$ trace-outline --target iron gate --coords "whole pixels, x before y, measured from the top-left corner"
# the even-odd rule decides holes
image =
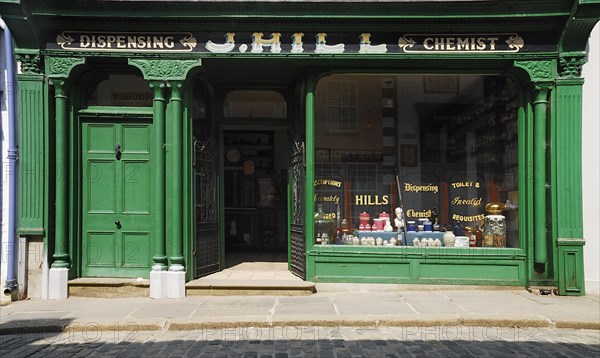
[[[296,140],[293,135],[290,135],[290,163],[288,171],[291,193],[290,197],[291,227],[291,244],[291,272],[304,280],[306,277],[306,262],[305,217],[305,142]]]
[[[205,141],[194,141],[195,202],[195,245],[194,249],[195,263],[195,277],[203,276],[220,270],[220,251],[219,228],[218,218],[219,212],[219,179],[217,163],[218,155],[218,151],[216,141],[211,138]]]

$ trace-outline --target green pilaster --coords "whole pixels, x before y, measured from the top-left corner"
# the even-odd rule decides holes
[[[44,225],[45,205],[45,185],[46,177],[44,173],[46,169],[44,158],[45,132],[47,127],[44,92],[45,87],[44,76],[40,71],[41,66],[39,52],[17,53],[17,59],[21,65],[21,73],[17,75],[19,108],[18,115],[19,173],[18,195],[19,199],[18,212],[18,225],[17,230],[20,235],[44,235],[47,229]]]
[[[556,142],[551,149],[557,154],[556,175],[557,215],[558,222],[557,233],[558,238],[583,238],[582,183],[581,179],[582,165],[582,91],[583,79],[569,74],[564,70],[561,77],[556,82]],[[580,58],[579,67],[583,64],[585,58]],[[560,62],[566,64],[569,60],[565,59]]]
[[[54,86],[55,96],[55,144],[56,181],[55,194],[55,245],[53,259],[52,268],[69,268],[68,242],[69,224],[68,167],[68,160],[69,156],[68,149],[68,101],[67,94],[69,85],[67,79],[52,79],[50,83]]]
[[[169,81],[168,86],[171,90],[170,102],[172,112],[171,116],[172,138],[171,148],[172,154],[172,176],[171,185],[172,197],[171,219],[172,224],[171,231],[171,243],[170,270],[178,271],[183,270],[184,259],[182,250],[183,232],[183,156],[183,124],[182,101],[182,95],[183,81]]]
[[[552,148],[552,154],[556,159],[552,173],[556,184],[551,187],[555,199],[556,217],[556,242],[555,249],[557,253],[559,290],[560,295],[585,295],[583,264],[583,247],[585,243],[583,235],[582,183],[581,179],[582,165],[582,94],[583,79],[580,77],[582,65],[587,61],[582,53],[575,54],[565,54],[560,58],[559,71],[559,77],[556,81],[555,128],[554,142]]]
[[[314,155],[315,137],[314,129],[315,113],[314,93],[316,86],[316,81],[313,76],[309,76],[306,82],[305,105],[305,122],[306,130],[305,157],[306,162],[305,195],[305,216],[306,262],[306,277],[310,279],[315,276],[315,265],[309,259],[309,252],[314,243],[314,170],[315,166],[314,163],[315,159]]]
[[[154,261],[153,270],[166,270],[167,264],[165,234],[165,192],[164,190],[165,184],[165,100],[164,93],[165,83],[161,81],[153,81],[149,84],[153,91],[153,111],[154,131],[155,135],[154,142],[155,147],[153,160],[156,164],[157,169],[154,175],[155,188],[154,192],[155,208],[155,250],[153,258]]]

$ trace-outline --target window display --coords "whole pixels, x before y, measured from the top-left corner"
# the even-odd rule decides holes
[[[344,222],[342,244],[379,246],[458,247],[519,247],[518,232],[517,127],[518,90],[510,79],[500,76],[345,75],[334,75],[320,80],[315,95],[315,213],[320,223],[326,220],[330,229],[327,244],[335,243],[333,231],[336,222]],[[340,132],[339,120],[341,93],[331,89],[339,87],[354,89],[345,102],[352,100],[353,126],[346,126]],[[325,244],[320,232],[314,243]],[[451,84],[442,87],[431,83]]]

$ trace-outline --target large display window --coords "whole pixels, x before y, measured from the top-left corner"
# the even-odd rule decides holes
[[[378,246],[461,247],[475,247],[520,248],[518,230],[517,125],[518,91],[511,79],[501,76],[464,75],[353,75],[331,75],[319,81],[315,94],[315,244],[336,244]]]

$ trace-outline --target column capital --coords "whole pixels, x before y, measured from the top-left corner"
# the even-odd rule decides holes
[[[22,74],[31,74],[38,75],[43,74],[43,66],[39,52],[40,51],[28,52],[17,51],[15,54],[16,59],[20,64]]]
[[[164,93],[164,89],[166,85],[164,81],[150,81],[149,86],[152,89],[153,93],[153,100],[165,101]]]
[[[68,79],[64,78],[52,78],[49,80],[49,84],[54,87],[55,91],[55,97],[58,98],[67,98],[67,93],[70,85],[70,81]]]
[[[167,82],[167,87],[170,88],[171,92],[171,100],[176,100],[181,101],[182,97],[182,90],[184,86],[184,82],[179,80],[170,80],[168,81]]]

